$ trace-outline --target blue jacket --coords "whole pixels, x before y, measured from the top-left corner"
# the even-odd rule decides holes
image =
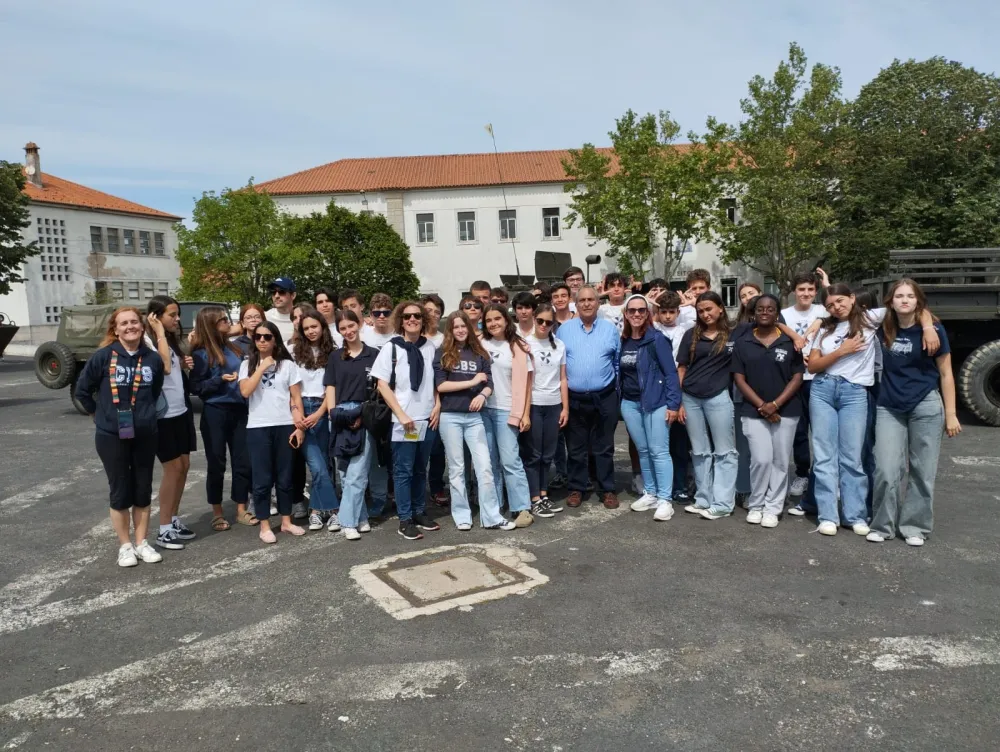
[[[192,352],[194,364],[190,377],[190,392],[200,397],[204,403],[219,406],[233,406],[246,407],[248,401],[240,394],[238,381],[223,381],[222,376],[227,373],[238,373],[242,362],[242,356],[227,347],[223,350],[225,361],[224,365],[209,366],[207,352],[203,347]]]
[[[142,342],[135,356],[130,356],[120,342],[116,341],[96,351],[87,361],[76,382],[75,396],[88,412],[94,415],[94,421],[98,431],[118,436],[118,409],[129,409],[136,364],[141,359],[141,375],[133,417],[136,434],[155,434],[157,430],[156,405],[162,391],[164,375],[162,360],[156,352]],[[116,378],[119,395],[119,407],[114,406],[111,391],[109,373],[112,353],[117,353]]]
[[[640,342],[637,360],[637,370],[640,386],[640,407],[643,412],[652,412],[665,405],[668,410],[678,410],[681,404],[681,389],[673,357],[672,345],[669,339],[653,327],[649,326]],[[617,386],[620,397],[621,389],[620,348],[615,365],[618,376]]]

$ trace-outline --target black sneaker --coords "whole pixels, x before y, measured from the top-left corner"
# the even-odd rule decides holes
[[[418,540],[423,538],[423,535],[412,521],[406,520],[399,523],[398,534],[408,540]]]
[[[553,517],[555,513],[547,506],[544,499],[540,499],[532,502],[531,507],[531,514],[538,517],[547,518]]]
[[[422,513],[414,515],[413,522],[421,529],[427,531],[436,531],[440,530],[440,525],[425,513]]]
[[[180,540],[190,540],[196,538],[196,534],[182,522],[178,519],[173,521],[172,524],[173,531]]]
[[[687,490],[675,491],[672,494],[672,502],[682,505],[693,503],[693,497]]]
[[[565,488],[567,485],[567,480],[566,476],[561,473],[557,473],[555,476],[550,479],[548,484],[550,488],[559,489]]]
[[[164,549],[179,550],[186,548],[184,544],[177,535],[176,531],[172,527],[163,532],[159,533],[155,541],[156,546]]]
[[[557,502],[553,501],[546,495],[542,497],[542,500],[549,510],[553,513],[558,513],[563,511],[563,506]]]

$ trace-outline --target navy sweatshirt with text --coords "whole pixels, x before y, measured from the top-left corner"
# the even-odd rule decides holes
[[[140,378],[133,417],[136,434],[151,434],[157,431],[156,403],[162,391],[164,375],[162,359],[143,342],[134,356],[129,354],[120,342],[116,341],[96,351],[87,362],[78,377],[75,388],[75,396],[88,412],[94,415],[94,421],[98,431],[118,436],[118,409],[129,409],[137,362],[141,361]],[[118,353],[115,378],[118,387],[119,406],[114,405],[111,392],[109,371],[113,353]]]

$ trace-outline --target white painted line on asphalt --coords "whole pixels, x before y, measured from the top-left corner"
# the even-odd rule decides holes
[[[5,750],[18,748],[22,744],[30,737],[32,732],[23,732],[10,739],[3,747]]]
[[[0,515],[13,514],[24,510],[46,498],[60,492],[81,481],[86,480],[102,470],[103,466],[99,463],[90,462],[73,468],[66,476],[49,480],[39,484],[34,487],[0,501]]]
[[[25,386],[32,384],[41,384],[38,380],[33,378],[33,379],[20,380],[14,381],[4,382],[0,382],[0,388]]]
[[[876,670],[885,671],[967,667],[985,665],[1000,665],[1000,640],[988,638],[977,638],[959,639],[947,637],[925,636],[907,636],[902,637],[874,638],[864,661],[869,662]]]
[[[0,707],[0,717],[19,722],[48,718],[74,718],[97,712],[136,712],[135,703],[146,703],[146,698],[138,699],[135,691],[121,691],[129,685],[149,686],[157,695],[164,691],[158,679],[165,666],[169,666],[172,674],[181,672],[188,667],[202,665],[214,671],[216,664],[234,659],[243,660],[249,655],[272,649],[275,636],[292,634],[300,622],[296,617],[287,614],[270,618],[257,624],[245,627],[125,665],[107,672],[59,686],[16,700]]]
[[[1000,457],[970,456],[954,456],[950,459],[956,464],[966,466],[977,466],[1000,467]]]

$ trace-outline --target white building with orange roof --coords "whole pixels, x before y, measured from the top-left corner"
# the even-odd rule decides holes
[[[414,270],[421,281],[421,292],[440,294],[451,308],[474,280],[483,279],[496,286],[516,275],[515,252],[521,276],[536,275],[536,253],[565,255],[547,257],[560,269],[572,265],[587,270],[586,257],[600,254],[601,263],[591,269],[591,281],[598,282],[602,274],[614,269],[614,260],[606,257],[607,244],[592,237],[586,227],[565,225],[572,197],[564,191],[565,175],[561,160],[568,158],[568,150],[545,151],[377,158],[344,159],[256,185],[258,189],[267,191],[284,211],[298,216],[324,211],[330,201],[356,212],[367,211],[382,214],[410,247]],[[712,272],[713,285],[730,305],[737,305],[737,285],[748,279],[758,281],[760,276],[742,267],[727,267],[719,261],[717,248],[709,242],[690,245],[671,284],[682,289],[685,274],[693,268],[706,268]]]
[[[56,338],[62,307],[85,303],[95,292],[104,291],[114,299],[143,308],[148,299],[158,294],[167,294],[178,286],[180,270],[175,257],[177,238],[174,226],[181,218],[42,172],[38,145],[29,142],[25,147],[26,194],[29,198],[30,224],[22,233],[25,241],[36,241],[41,252],[25,262],[21,273],[26,282],[14,285],[11,293],[0,297],[0,312],[21,327],[7,352],[11,354],[32,354],[35,345]]]

